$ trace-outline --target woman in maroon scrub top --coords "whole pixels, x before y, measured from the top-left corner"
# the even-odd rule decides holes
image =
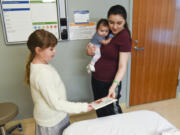
[[[118,100],[116,103],[112,104],[109,105],[96,111],[98,117],[102,117],[119,113],[122,113],[121,107],[119,106],[119,99],[121,97],[120,93],[121,89],[121,82],[126,71],[129,57],[131,52],[131,41],[130,32],[127,25],[127,15],[126,11],[124,7],[120,5],[115,5],[110,8],[108,12],[108,19],[109,27],[111,31],[114,36],[110,43],[108,45],[104,46],[101,47],[101,57],[95,65],[95,72],[92,73],[92,87],[94,95],[94,99],[96,100],[100,98],[104,97],[108,95],[110,97],[117,98]],[[89,56],[93,56],[94,54],[95,48],[89,45],[87,45],[86,51]],[[116,87],[119,89],[116,93],[115,91]]]

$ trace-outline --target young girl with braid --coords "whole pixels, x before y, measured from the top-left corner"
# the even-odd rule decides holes
[[[27,42],[27,46],[30,51],[30,55],[26,67],[26,75],[25,79],[27,83],[31,89],[32,98],[34,103],[34,118],[36,122],[36,135],[62,135],[63,130],[69,125],[69,118],[68,113],[74,113],[87,112],[92,110],[91,104],[85,103],[79,103],[81,102],[76,103],[67,101],[66,96],[66,90],[64,85],[58,73],[52,65],[48,64],[53,58],[55,54],[55,49],[57,42],[56,37],[51,33],[47,31],[40,29],[42,30],[37,30],[32,33],[29,37]]]

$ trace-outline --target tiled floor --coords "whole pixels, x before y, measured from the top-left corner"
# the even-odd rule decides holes
[[[180,98],[178,99],[173,99],[157,102],[147,104],[139,105],[127,108],[123,108],[123,112],[127,112],[139,110],[149,110],[157,112],[178,128],[180,129]],[[34,118],[30,118],[28,119],[27,119],[19,121],[10,122],[6,127],[11,126],[18,122],[21,122],[23,126],[23,132],[20,133],[23,135],[34,135],[35,127],[35,123],[33,119]],[[72,115],[70,118],[72,123],[77,121],[89,119],[96,118],[96,114],[95,111],[92,111],[92,112],[80,114],[78,115]],[[16,130],[15,132],[17,132]]]

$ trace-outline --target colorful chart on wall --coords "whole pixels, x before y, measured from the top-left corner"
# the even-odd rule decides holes
[[[34,31],[38,29],[44,29],[53,33],[59,40],[61,39],[60,32],[60,23],[59,8],[58,4],[56,0],[2,0],[1,3],[2,21],[4,29],[4,33],[6,40],[6,44],[11,44],[22,43],[27,41],[29,35]]]

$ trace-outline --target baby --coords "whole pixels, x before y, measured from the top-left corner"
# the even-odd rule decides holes
[[[96,62],[100,59],[101,55],[100,49],[101,45],[107,45],[109,42],[110,44],[110,42],[113,37],[113,35],[111,34],[109,34],[109,30],[108,21],[105,19],[100,19],[97,24],[96,28],[96,32],[91,40],[89,44],[91,45],[95,45],[96,47],[95,55],[93,57],[91,61],[87,66],[87,71],[88,73],[95,72],[95,68],[94,66]]]

